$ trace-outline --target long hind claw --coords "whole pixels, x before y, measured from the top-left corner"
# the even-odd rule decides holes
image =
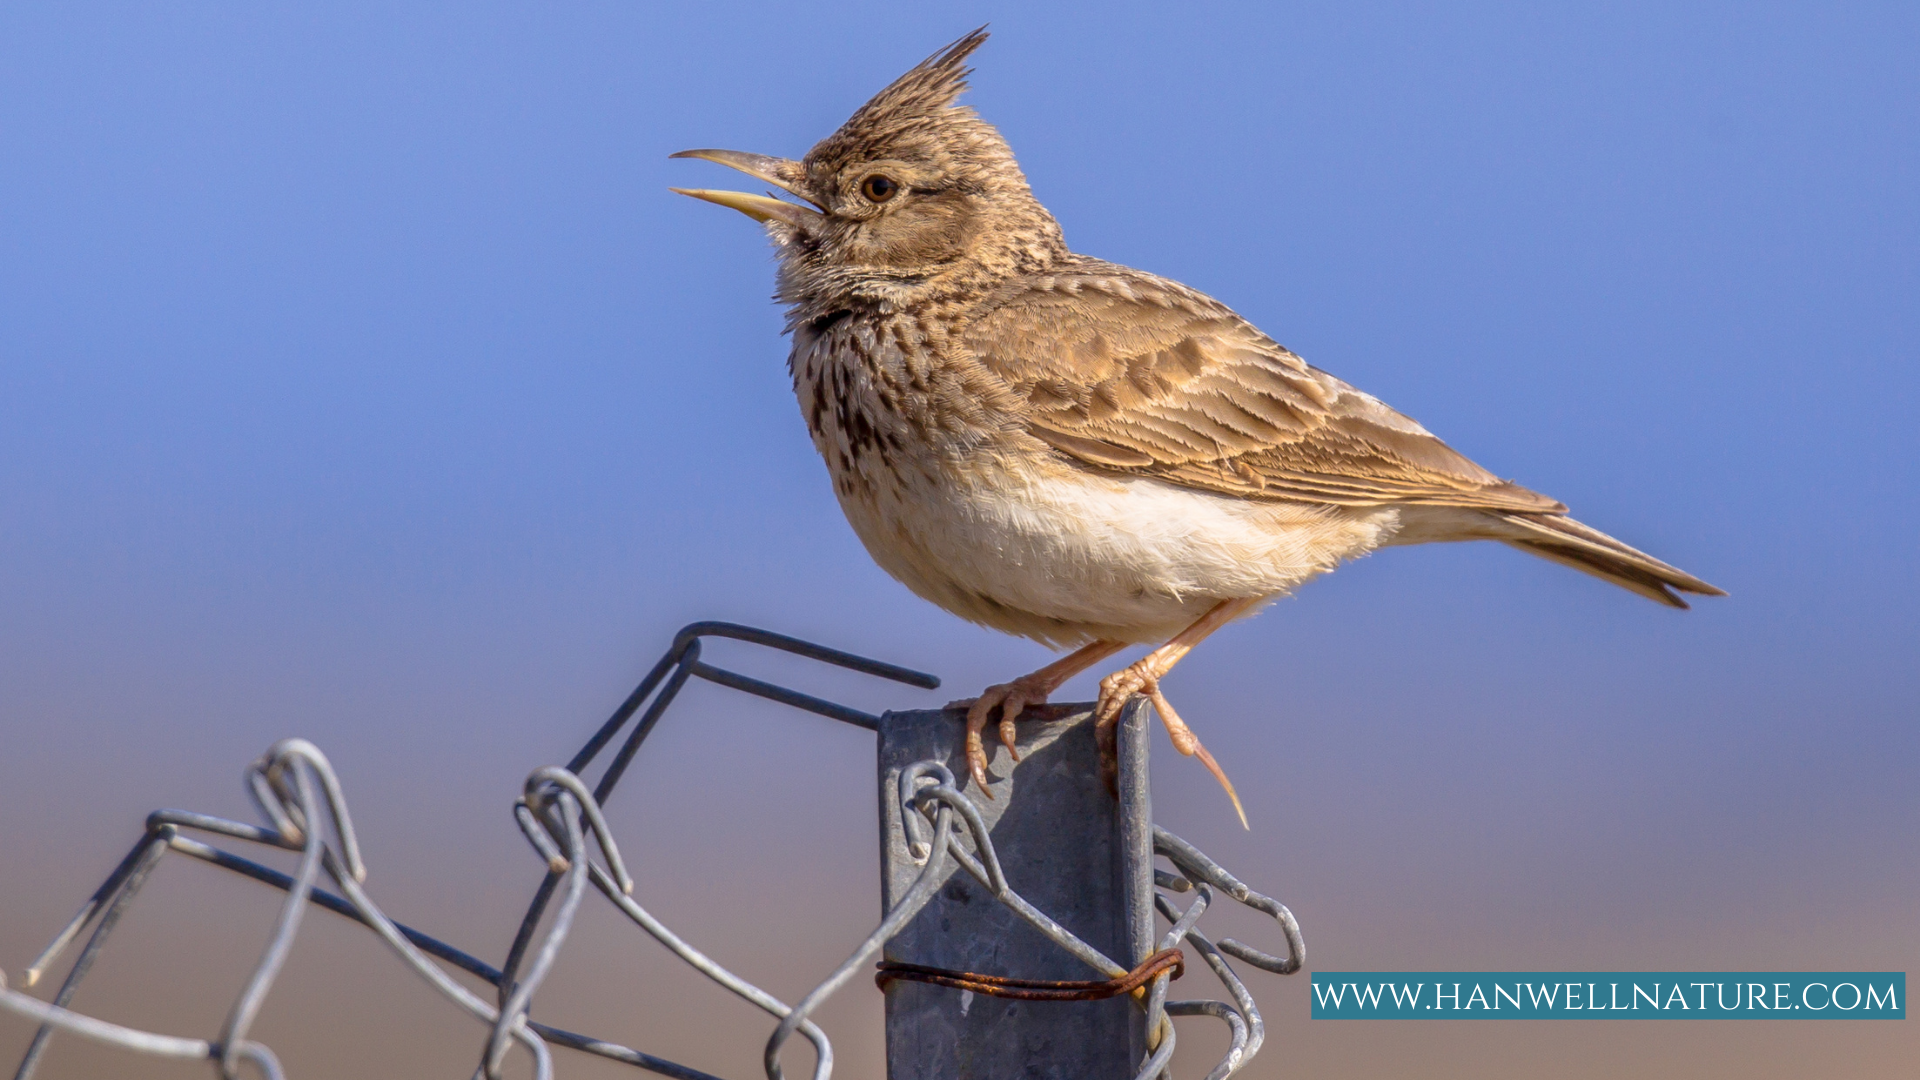
[[[1161,717],[1176,750],[1186,756],[1197,757],[1224,789],[1232,802],[1244,829],[1250,830],[1250,825],[1241,802],[1233,785],[1220,766],[1180,717],[1160,690],[1156,679],[1147,685],[1146,694]]]

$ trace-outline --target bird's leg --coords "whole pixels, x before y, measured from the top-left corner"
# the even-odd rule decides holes
[[[1222,601],[1167,643],[1133,664],[1104,678],[1096,708],[1096,735],[1100,748],[1102,774],[1113,788],[1118,774],[1115,731],[1123,705],[1136,693],[1145,693],[1159,714],[1178,753],[1198,757],[1229,795],[1244,826],[1248,826],[1246,816],[1230,780],[1160,691],[1158,681],[1207,636],[1263,599],[1257,597]]]
[[[1015,719],[1029,706],[1046,703],[1048,696],[1067,680],[1124,648],[1124,642],[1100,640],[1087,645],[1041,669],[1007,683],[990,686],[978,698],[953,702],[948,707],[968,706],[964,752],[973,781],[983,795],[992,799],[986,776],[987,759],[981,734],[987,722],[997,709],[1000,714],[998,729],[1001,740],[1017,762]]]
[[[1120,709],[1133,694],[1144,691],[1167,673],[1196,646],[1213,632],[1263,599],[1256,597],[1221,601],[1172,639],[1134,663],[1104,678],[1095,712],[1097,721],[1109,725],[1117,722]]]

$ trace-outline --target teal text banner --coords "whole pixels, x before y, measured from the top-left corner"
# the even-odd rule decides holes
[[[1311,978],[1313,1019],[1556,1019],[1579,1018],[1654,1019],[1905,1019],[1906,981],[1905,972],[1313,972]]]

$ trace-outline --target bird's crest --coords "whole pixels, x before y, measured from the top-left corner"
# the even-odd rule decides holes
[[[933,54],[887,86],[852,115],[841,130],[847,132],[857,131],[870,136],[878,135],[916,121],[940,118],[968,88],[966,81],[972,70],[965,66],[965,60],[988,39],[988,31],[982,26]]]

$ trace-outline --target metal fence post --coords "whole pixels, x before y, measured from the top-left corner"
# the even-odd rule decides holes
[[[1100,775],[1090,706],[1055,706],[1044,714],[1058,719],[1020,721],[1018,765],[990,737],[992,801],[977,797],[1010,886],[1095,948],[1132,966],[1154,952],[1152,827],[1147,778],[1145,703],[1136,699],[1123,715],[1118,734],[1119,800],[1109,793]],[[1013,1001],[918,982],[894,981],[886,989],[886,1037],[889,1080],[1002,1080],[1014,1076],[1058,1080],[1107,1080],[1134,1075],[1146,1051],[1144,1013],[1125,997],[1083,1002]],[[932,901],[885,947],[886,960],[981,974],[1052,980],[1084,980],[1101,978],[993,899],[970,874],[954,872]],[[919,872],[904,831],[897,787],[900,770],[918,761],[937,759],[965,777],[960,745],[963,714],[957,711],[912,711],[882,716],[878,758],[882,820],[883,910],[889,910]]]

